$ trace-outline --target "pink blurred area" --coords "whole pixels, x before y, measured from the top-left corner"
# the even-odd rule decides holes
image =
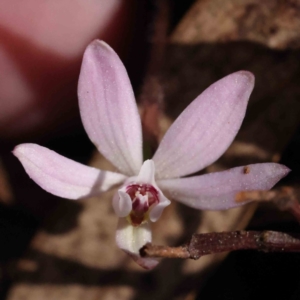
[[[17,138],[45,133],[57,130],[63,123],[66,128],[78,113],[76,90],[79,71],[83,52],[88,43],[95,38],[101,38],[111,45],[122,57],[129,34],[134,22],[136,0],[29,0],[24,1],[16,0],[1,0],[0,6],[0,138]]]

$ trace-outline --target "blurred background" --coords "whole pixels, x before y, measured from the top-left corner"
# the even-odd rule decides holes
[[[100,197],[73,202],[46,193],[28,178],[20,164],[10,151],[18,144],[25,142],[38,143],[74,160],[109,170],[110,165],[95,149],[83,130],[79,114],[76,91],[82,55],[85,48],[95,38],[103,39],[115,49],[126,66],[140,106],[147,112],[153,101],[159,102],[160,111],[155,115],[162,133],[189,103],[210,84],[228,74],[242,69],[252,71],[257,79],[242,128],[233,144],[221,158],[203,172],[211,172],[251,163],[275,161],[286,165],[294,171],[279,184],[295,186],[299,185],[300,163],[300,64],[300,1],[218,0],[70,0],[50,1],[28,0],[1,0],[0,6],[0,299],[16,300],[23,299],[42,300],[142,299],[252,299],[266,293],[270,299],[300,299],[299,254],[272,254],[247,251],[206,256],[197,261],[165,260],[153,271],[148,272],[135,265],[115,244],[116,217],[112,209],[110,200],[114,191],[107,192]],[[199,212],[172,202],[159,222],[153,224],[154,243],[175,246],[188,241],[192,233],[249,229],[300,232],[299,224],[290,213],[280,210],[271,203],[252,204],[225,212]],[[146,88],[154,76],[159,86],[159,90]]]

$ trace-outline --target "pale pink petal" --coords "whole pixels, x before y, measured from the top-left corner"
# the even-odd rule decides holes
[[[227,209],[241,205],[235,201],[236,194],[241,191],[258,190],[267,190],[273,187],[279,180],[287,175],[290,171],[286,166],[274,163],[264,163],[260,164],[254,164],[243,167],[237,167],[221,172],[212,173],[204,175],[184,178],[162,180],[158,182],[158,184],[162,190],[169,192],[174,199],[193,208],[205,210],[220,210]]]
[[[169,199],[165,197],[161,190],[158,187],[159,199],[159,203],[151,209],[150,214],[149,212],[149,217],[152,222],[156,222],[160,217],[165,207],[167,207],[171,203]]]
[[[87,48],[84,54],[79,81],[78,88],[79,105],[82,121],[86,131],[92,141],[101,153],[119,169],[123,173],[127,175],[137,175],[142,164],[142,141],[141,124],[131,84],[124,66],[116,53],[105,43],[96,39]]]
[[[112,200],[114,210],[117,216],[120,217],[124,217],[128,216],[132,209],[132,201],[130,197],[126,192],[126,187],[122,187],[124,188],[119,189],[117,193],[113,196],[113,202]]]
[[[155,179],[154,181],[155,172],[155,168],[153,160],[145,160],[143,164],[136,179],[136,182],[144,184],[155,185]]]
[[[159,261],[153,258],[142,258],[139,253],[140,248],[142,248],[146,243],[150,243],[152,239],[152,235],[149,223],[145,223],[138,226],[131,226],[125,218],[120,218],[119,221],[117,230],[116,235],[116,242],[119,248],[123,250],[128,254],[141,266],[146,269],[153,269],[157,265]]]
[[[41,146],[34,144],[21,144],[14,149],[13,153],[21,162],[30,178],[34,180],[39,185],[48,192],[61,197],[71,199],[76,199],[92,195],[96,195],[107,190],[114,185],[122,183],[127,178],[124,175],[117,173],[101,170],[83,165],[60,155],[53,151]]]
[[[239,129],[244,117],[249,97],[254,87],[254,76],[249,72],[245,71],[241,71],[232,74],[218,81],[209,87],[190,104],[175,121],[165,135],[160,144],[153,158],[156,168],[157,178],[162,179],[182,176],[196,172],[211,164],[221,156],[231,143],[236,135]]]

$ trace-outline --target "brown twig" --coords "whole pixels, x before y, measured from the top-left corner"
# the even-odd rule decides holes
[[[201,256],[216,253],[240,250],[249,250],[249,249],[267,252],[300,252],[300,234],[295,234],[270,231],[234,231],[232,232],[206,233],[204,234],[194,234],[188,244],[177,247],[173,247],[153,245],[149,243],[140,249],[141,256],[148,257],[180,258],[185,259],[189,258],[192,259],[199,259]]]

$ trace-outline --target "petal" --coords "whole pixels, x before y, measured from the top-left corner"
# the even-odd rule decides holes
[[[101,153],[123,173],[129,175],[136,175],[142,164],[142,140],[141,123],[131,84],[124,66],[116,53],[105,43],[96,39],[87,48],[84,54],[78,86],[79,107],[83,124],[89,137]]]
[[[254,76],[249,72],[241,71],[232,74],[218,81],[209,87],[190,104],[175,121],[165,135],[160,144],[153,158],[156,168],[157,178],[161,179],[178,177],[193,173],[200,170],[209,165],[219,158],[229,146],[232,142],[240,127],[244,117],[249,97],[254,87]]]
[[[116,234],[116,242],[119,248],[123,250],[128,254],[142,267],[146,269],[153,269],[157,265],[159,261],[153,258],[142,258],[139,253],[140,248],[142,248],[146,243],[150,243],[152,239],[151,229],[149,223],[145,223],[139,226],[133,226],[129,224],[125,218],[119,218],[118,228]]]
[[[132,209],[132,201],[129,195],[125,192],[126,190],[126,188],[121,188],[123,189],[119,189],[117,193],[116,192],[113,198],[113,207],[115,212],[118,217],[124,217],[128,216]]]
[[[239,191],[254,190],[267,190],[273,187],[279,180],[287,175],[290,171],[286,166],[274,163],[264,163],[260,164],[254,164],[243,167],[237,167],[221,172],[212,173],[204,175],[185,178],[172,179],[159,181],[158,184],[163,191],[168,191],[174,199],[193,208],[205,210],[221,210],[239,206],[243,204],[235,202],[235,196]]]
[[[165,207],[168,207],[166,206],[170,205],[171,201],[165,197],[163,193],[158,188],[159,196],[159,203],[151,209],[150,214],[149,212],[149,217],[152,222],[156,222],[160,217]]]
[[[95,195],[107,190],[114,185],[122,183],[126,179],[125,175],[107,171],[102,171],[98,169],[86,166],[64,157],[51,150],[35,144],[21,144],[14,149],[13,154],[20,160],[28,175],[39,185],[48,192],[64,198],[76,199],[92,195]]]
[[[146,160],[143,164],[137,177],[136,180],[139,183],[154,185],[155,185],[154,174],[155,176],[155,168],[153,160]]]

